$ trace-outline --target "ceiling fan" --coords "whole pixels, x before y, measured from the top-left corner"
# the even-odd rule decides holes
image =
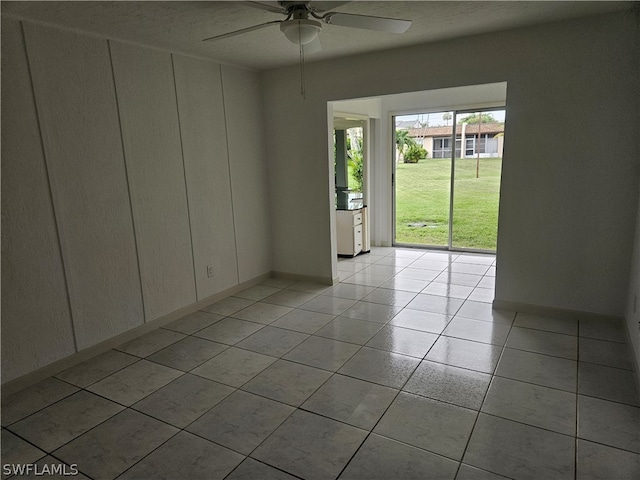
[[[392,33],[403,33],[410,27],[412,22],[408,20],[326,11],[325,8],[333,8],[350,2],[322,1],[279,1],[272,4],[257,2],[247,2],[247,5],[280,14],[285,15],[285,19],[271,21],[204,39],[203,41],[220,40],[279,24],[281,31],[288,40],[304,49],[308,54],[321,50],[318,35],[324,24],[364,29]]]

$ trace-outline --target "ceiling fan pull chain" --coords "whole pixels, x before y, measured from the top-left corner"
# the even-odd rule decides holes
[[[301,43],[299,46],[300,64],[300,72],[301,90],[300,92],[303,99],[306,99],[305,79],[304,64],[304,47]]]

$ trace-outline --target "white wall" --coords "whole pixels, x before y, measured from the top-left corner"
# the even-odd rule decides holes
[[[269,221],[269,201],[267,183],[267,165],[262,123],[263,119],[258,77],[227,66],[222,66],[222,70],[229,149],[229,165],[232,184],[233,211],[238,253],[237,263],[240,282],[246,281],[271,270],[271,233]]]
[[[25,23],[24,44],[21,23],[2,15],[2,56],[2,382],[6,382],[217,291],[272,270],[331,279],[335,270],[332,173],[327,132],[327,101],[508,81],[508,115],[500,210],[496,297],[500,300],[613,315],[625,314],[636,219],[639,170],[637,24],[631,14],[620,13],[306,65],[307,99],[300,98],[297,66],[257,74],[234,68]],[[149,151],[171,142],[157,160],[170,171],[156,172]],[[177,203],[168,205],[151,184],[157,178]],[[136,95],[148,88],[156,92],[158,105]],[[189,96],[191,75],[199,75],[197,96]],[[221,273],[208,280],[202,273],[208,263]],[[160,265],[167,253],[180,259]],[[385,172],[377,171],[376,183],[385,183]],[[153,233],[166,231],[169,238],[154,239]],[[165,274],[179,271],[176,283]],[[539,149],[540,138],[545,139],[545,152]],[[199,124],[204,133],[191,135]],[[132,59],[149,56],[138,65]]]
[[[277,80],[270,74],[263,78],[266,87],[264,99],[265,125],[269,178],[269,193],[271,201],[271,223],[274,271],[325,278],[328,282],[333,278],[332,271],[331,217],[335,214],[333,180],[333,160],[329,166],[327,100],[300,96],[299,76],[286,69]],[[284,83],[275,87],[276,95],[272,81]],[[308,85],[308,89],[315,90],[315,86]]]
[[[637,25],[632,13],[621,13],[545,25],[306,65],[307,99],[300,98],[298,68],[290,67],[262,73],[269,120],[266,125],[271,188],[275,270],[330,276],[336,263],[329,247],[333,235],[329,219],[332,214],[331,171],[325,130],[327,123],[327,101],[507,81],[507,113],[499,227],[496,298],[503,301],[622,316],[624,312],[634,231],[638,186],[638,102]],[[544,138],[545,150],[538,147]]]
[[[263,135],[247,135],[247,131],[260,131],[261,109],[257,74],[229,67],[210,62],[14,20],[2,16],[2,382],[7,382],[67,356],[271,270]],[[214,265],[214,277],[206,276],[206,265]]]
[[[238,266],[229,162],[226,121],[220,67],[216,64],[185,57],[174,55],[173,59],[180,125],[189,210],[189,214],[198,300],[239,283]],[[206,268],[209,264],[214,266],[214,277],[208,277]],[[258,198],[263,198],[264,192],[254,192]],[[258,249],[264,256],[266,251]],[[256,187],[261,188],[265,181]]]
[[[39,366],[51,363],[75,352],[76,348],[66,282],[42,145],[20,25],[2,17],[2,72],[14,72],[11,76],[3,75],[1,104],[2,124],[2,173],[1,177],[2,233],[2,356],[3,376],[14,377]],[[47,335],[38,335],[39,330],[46,330]],[[17,366],[7,369],[7,365]]]
[[[141,47],[112,42],[110,46],[117,97],[134,222],[146,319],[155,319],[196,301],[196,293],[185,179],[171,53],[159,51],[150,51]]]
[[[640,386],[640,198],[639,198],[636,222],[635,239],[631,264],[631,270],[625,316],[627,329],[635,355],[635,359],[639,384]]]

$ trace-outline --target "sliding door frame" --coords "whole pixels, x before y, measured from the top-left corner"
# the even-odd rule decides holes
[[[420,114],[444,112],[452,112],[451,159],[448,228],[448,245],[411,244],[399,243],[396,240],[396,228],[397,222],[396,218],[397,158],[396,159],[397,152],[395,140],[396,122],[396,117],[415,114],[415,112],[401,113],[393,113],[391,116],[391,125],[392,129],[391,136],[392,153],[391,151],[392,165],[391,181],[392,201],[392,245],[401,247],[412,248],[425,248],[437,250],[474,253],[495,254],[497,250],[458,247],[453,247],[453,231],[454,209],[456,154],[457,118],[460,114],[464,115],[499,110],[506,110],[506,106],[489,106],[472,109],[449,109],[445,108],[436,110],[427,111],[421,110]],[[460,150],[462,159],[466,148],[461,141]]]

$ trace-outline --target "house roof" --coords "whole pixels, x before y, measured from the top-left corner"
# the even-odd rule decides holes
[[[409,137],[426,137],[447,136],[451,136],[453,125],[448,126],[441,126],[417,128],[409,128]],[[504,123],[484,123],[480,125],[480,134],[496,134],[504,132]],[[478,124],[467,124],[465,131],[466,135],[478,134]],[[461,133],[462,129],[461,125],[459,125],[456,131],[457,135]]]
[[[399,129],[408,129],[415,128],[421,124],[416,120],[406,120],[404,121],[396,121],[396,128]]]

